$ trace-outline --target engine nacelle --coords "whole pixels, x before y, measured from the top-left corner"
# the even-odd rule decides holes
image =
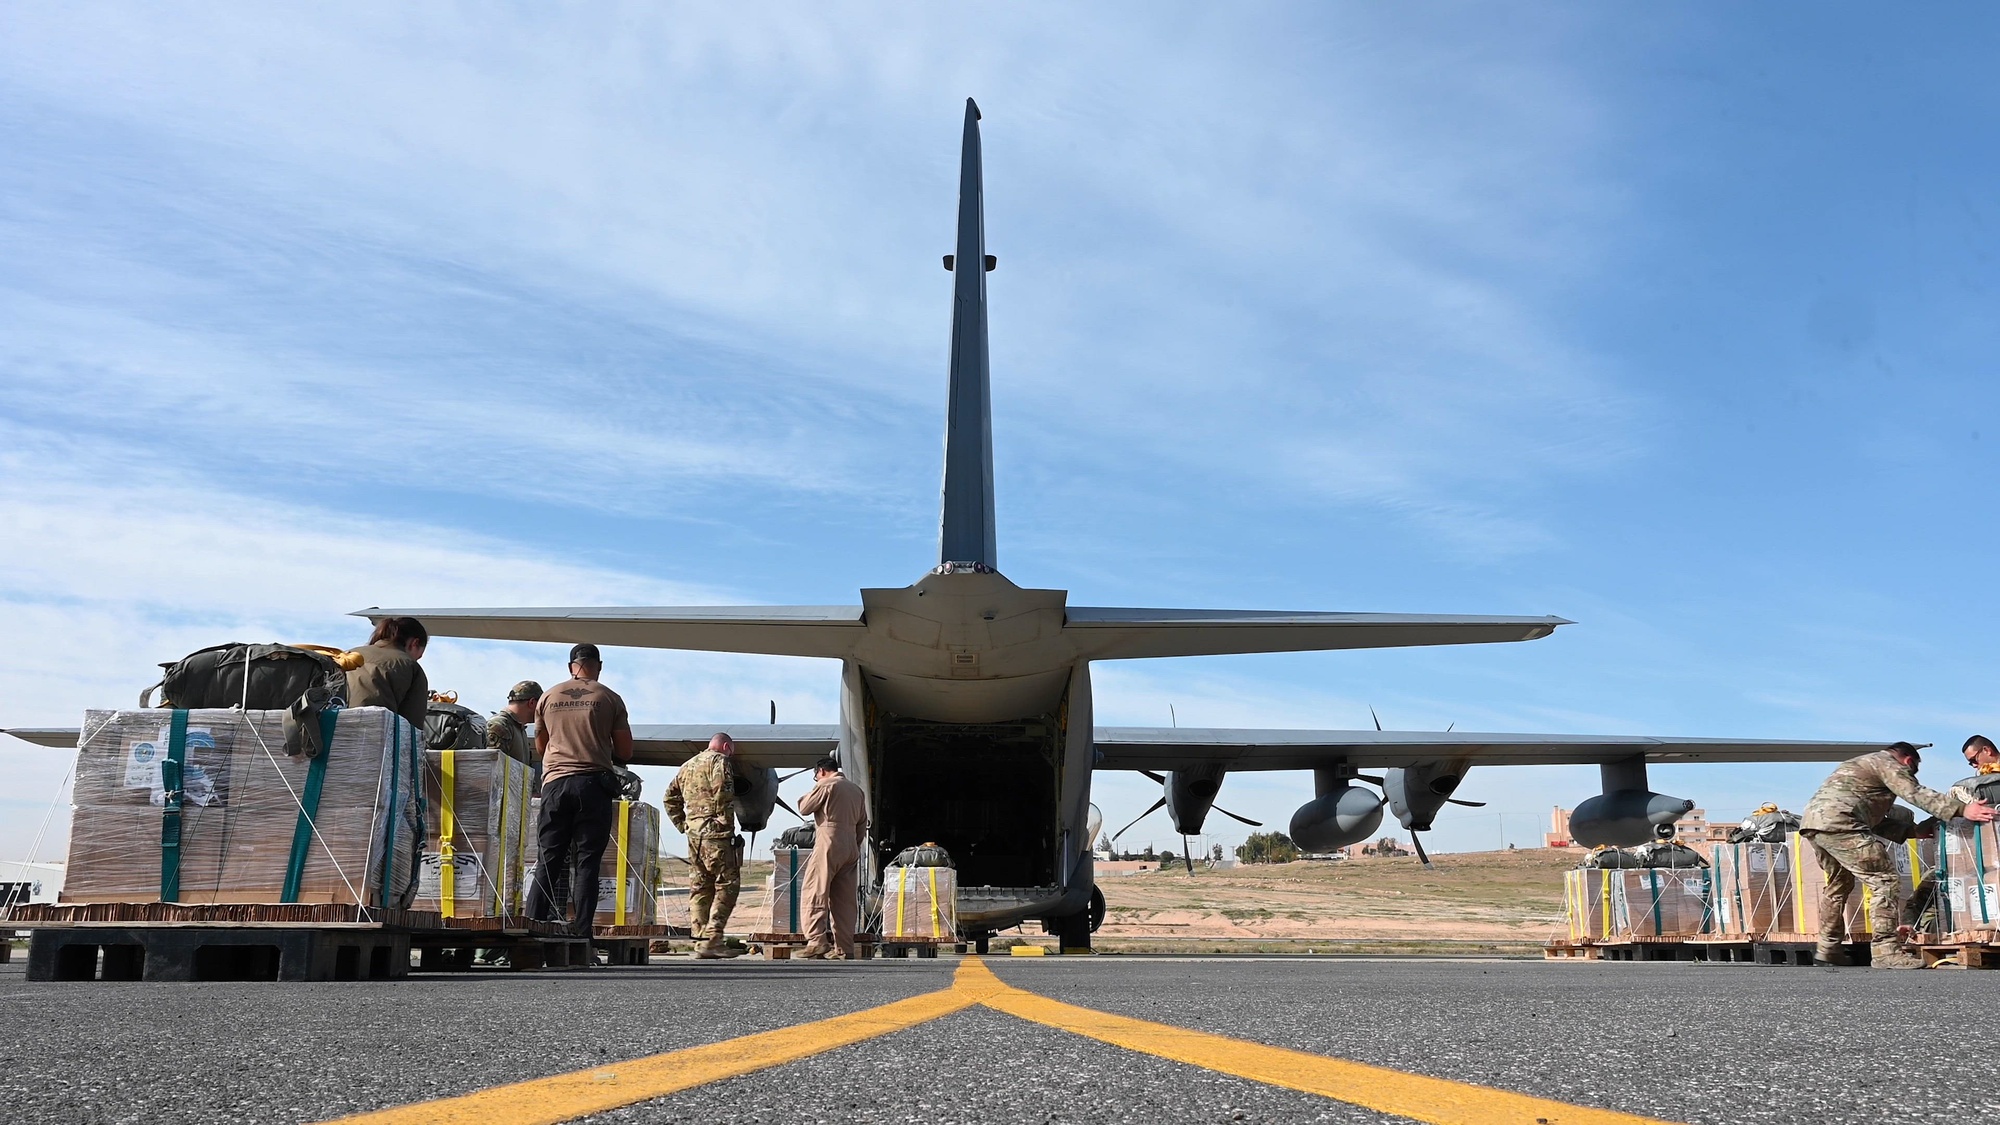
[[[753,833],[762,831],[767,827],[779,796],[779,778],[774,768],[733,763],[735,790],[733,803],[736,819],[740,830]]]
[[[1371,791],[1356,787],[1343,779],[1330,786],[1316,785],[1321,795],[1298,808],[1290,820],[1290,837],[1303,852],[1326,853],[1372,838],[1383,818],[1383,798]]]
[[[1582,802],[1570,814],[1569,831],[1572,840],[1579,845],[1626,847],[1673,837],[1675,821],[1694,808],[1694,802],[1646,790],[1626,789],[1599,794]]]
[[[1204,765],[1172,770],[1168,773],[1165,788],[1166,807],[1177,833],[1188,836],[1200,834],[1207,814],[1215,800],[1226,772],[1226,767],[1215,765]]]
[[[1437,761],[1420,763],[1407,768],[1392,768],[1385,771],[1383,788],[1388,805],[1404,828],[1414,831],[1429,831],[1437,814],[1459,786],[1469,766],[1462,761]]]

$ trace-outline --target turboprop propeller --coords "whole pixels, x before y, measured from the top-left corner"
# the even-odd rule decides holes
[[[1248,826],[1263,827],[1261,822],[1234,813],[1213,804],[1225,771],[1222,766],[1207,766],[1184,770],[1176,770],[1164,775],[1148,770],[1137,771],[1162,785],[1162,797],[1111,837],[1113,843],[1133,826],[1163,808],[1168,808],[1176,829],[1183,837],[1183,859],[1192,878],[1191,835],[1200,831],[1207,812],[1211,809]]]

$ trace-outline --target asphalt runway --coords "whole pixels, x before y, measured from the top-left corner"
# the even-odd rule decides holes
[[[1689,963],[1631,964],[1341,958],[990,958],[961,970],[959,959],[826,963],[657,959],[650,967],[539,974],[422,975],[401,983],[26,983],[20,963],[0,967],[0,1119],[70,1123],[307,1122],[455,1097],[544,1076],[575,1075],[530,1087],[501,1108],[445,1102],[381,1121],[414,1122],[456,1111],[487,1125],[548,1115],[648,1073],[679,1081],[720,1057],[749,1071],[571,1119],[608,1122],[1365,1122],[1407,1119],[1241,1074],[1270,1046],[1569,1104],[1541,1114],[1557,1125],[1582,1106],[1680,1122],[1961,1122],[2000,1114],[2000,1082],[1987,1059],[2000,974],[1958,971],[1900,972]],[[1153,1054],[1116,1045],[1090,1028],[1060,1030],[1061,1012],[1116,1028],[1208,1033]],[[882,1005],[915,1013],[899,1031],[855,1026]],[[1500,1110],[1474,1099],[1427,1120],[1494,1120]],[[824,1027],[845,1029],[850,1045],[797,1048]],[[1353,1090],[1394,1086],[1400,1077],[1368,1071]],[[695,1048],[661,1062],[632,1060]]]

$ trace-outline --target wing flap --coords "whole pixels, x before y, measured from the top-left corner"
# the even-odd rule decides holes
[[[748,764],[782,769],[810,767],[820,758],[833,754],[839,745],[839,727],[832,725],[756,725],[736,728],[680,724],[676,725],[633,725],[634,764],[678,766],[704,749],[715,732],[726,730],[736,745],[737,755]]]
[[[1570,621],[1556,617],[1463,616],[1314,612],[1147,609],[1069,607],[1063,632],[1088,659],[1119,659],[1486,643],[1540,639]]]
[[[1649,763],[1763,762],[1832,762],[1887,748],[1890,742],[1801,741],[1451,732],[1252,730],[1180,728],[1097,728],[1098,769],[1157,770],[1221,763],[1231,770],[1300,770],[1342,761],[1362,769],[1404,767],[1423,761],[1464,758],[1478,765],[1600,764],[1642,754]]]
[[[430,633],[441,636],[573,644],[586,642],[617,647],[674,649],[771,655],[844,658],[866,633],[861,606],[758,606],[754,607],[658,607],[487,609],[366,609],[353,614],[376,621],[389,616],[411,616],[423,622]]]
[[[69,749],[76,749],[82,732],[76,728],[15,728],[5,730],[0,732],[17,739],[43,747]]]

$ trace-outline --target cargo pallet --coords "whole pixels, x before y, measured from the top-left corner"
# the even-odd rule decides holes
[[[1734,934],[1712,934],[1673,938],[1614,938],[1548,942],[1544,947],[1545,960],[1662,961],[1696,961],[1716,963],[1752,963],[1764,965],[1813,965],[1817,938],[1792,934],[1773,934],[1757,936]],[[1870,954],[1866,942],[1846,945],[1848,965],[1867,965]]]
[[[513,970],[588,966],[590,941],[547,923],[519,923],[503,929],[498,920],[445,920],[434,912],[360,908],[342,904],[259,905],[239,904],[200,906],[164,903],[124,904],[30,904],[14,908],[7,922],[31,929],[26,978],[32,981],[323,981],[403,979],[411,972],[411,952],[419,956],[419,972],[473,969],[478,949],[503,949]],[[614,964],[644,964],[649,941],[668,932],[668,927],[620,927],[598,939],[599,949],[610,948]]]
[[[794,952],[802,949],[810,942],[802,933],[775,933],[754,933],[748,936],[747,943],[766,960],[792,960]],[[877,950],[878,938],[871,934],[857,934],[856,941],[858,960],[874,959],[878,954]],[[890,956],[885,950],[881,956]]]
[[[1953,933],[1940,938],[1926,940],[1917,946],[1917,951],[1927,968],[1954,967],[1965,969],[2000,969],[2000,933],[1989,930]]]

